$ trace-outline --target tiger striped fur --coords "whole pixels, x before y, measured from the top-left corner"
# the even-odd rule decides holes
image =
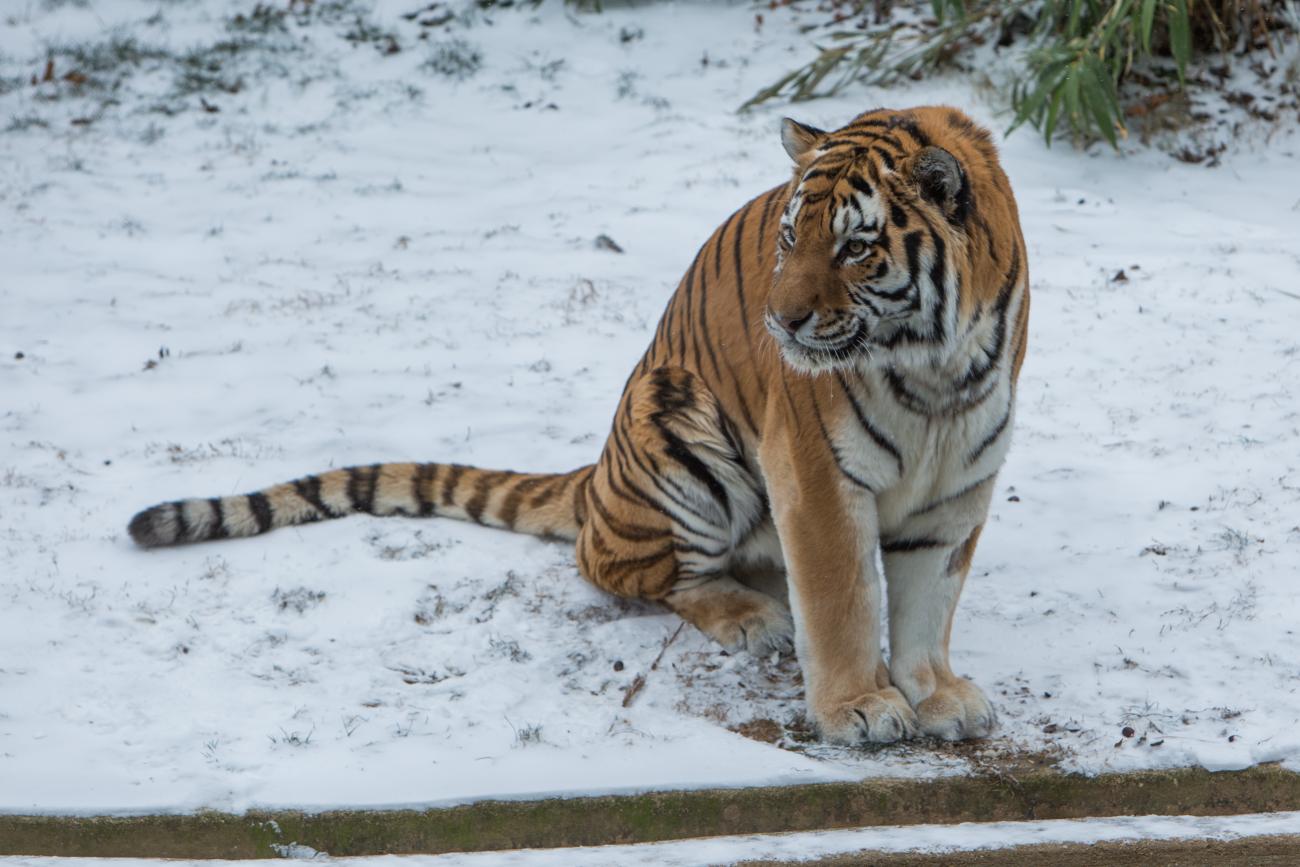
[[[764,193],[733,214],[702,247],[669,303],[649,348],[629,379],[598,463],[562,475],[498,472],[446,464],[384,464],[331,471],[242,496],[184,500],[148,508],[130,521],[130,535],[144,547],[240,536],[351,514],[445,516],[574,542],[584,577],[610,592],[661,601],[725,646],[763,653],[795,647],[803,669],[809,714],[827,740],[887,742],[921,733],[947,739],[985,736],[995,727],[995,712],[983,693],[948,666],[952,619],[1010,440],[1016,382],[1026,349],[1029,302],[1026,252],[1013,195],[988,133],[951,107],[872,111],[829,133],[786,120],[781,139],[795,165],[792,180]],[[887,606],[889,657],[882,655],[878,613]],[[876,554],[883,565],[886,588],[882,602]]]

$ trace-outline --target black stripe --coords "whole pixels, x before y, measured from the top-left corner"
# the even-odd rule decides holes
[[[690,265],[685,280],[685,291],[680,305],[683,319],[682,328],[682,345],[680,354],[681,360],[684,364],[686,349],[685,342],[688,336],[692,340],[697,370],[699,366],[700,357],[696,331],[693,326],[694,320],[693,304],[697,275],[701,265],[701,259],[704,253],[704,247],[702,247]]]
[[[656,564],[675,553],[671,544],[662,549],[642,557],[616,559],[607,562],[602,566],[602,571],[607,577],[614,578],[624,576],[630,572],[643,570]]]
[[[867,181],[856,174],[849,174],[847,177],[849,184],[856,190],[869,197],[874,196],[874,190]]]
[[[932,339],[942,342],[945,338],[946,331],[945,316],[947,300],[946,273],[946,246],[944,241],[938,233],[931,231],[931,239],[934,245],[933,257],[929,275],[931,283],[937,295],[937,302],[934,309],[932,332]]]
[[[728,229],[737,218],[740,211],[732,213],[718,230],[711,246],[714,258],[714,266],[715,280],[721,279],[722,253],[724,247],[723,243]]]
[[[843,148],[848,148],[855,149],[860,147],[860,143],[852,138],[839,137],[828,139],[821,144],[819,150],[828,151]]]
[[[758,252],[760,259],[769,249],[766,236],[767,228],[774,206],[780,202],[779,192],[781,188],[777,187],[767,193],[768,200],[763,209],[758,230],[757,243]]]
[[[918,539],[894,539],[881,541],[881,551],[886,554],[918,551],[952,547],[952,543],[929,538],[920,538]]]
[[[915,289],[914,281],[910,281],[902,287],[896,290],[884,290],[869,286],[862,287],[867,291],[876,296],[889,301],[900,301]]]
[[[708,323],[707,296],[707,286],[703,273],[700,280],[699,307],[699,324],[696,330],[696,361],[698,372],[703,373],[703,369],[699,362],[698,339],[702,337],[711,363],[717,377],[721,378],[721,370],[711,336]],[[715,260],[715,280],[720,280],[722,256],[722,241],[727,230],[735,219],[737,214],[733,214],[720,230],[715,242],[712,246]]]
[[[930,146],[931,142],[930,138],[920,130],[914,119],[904,116],[896,116],[892,120],[890,127],[902,129],[911,135],[922,148]]]
[[[874,492],[874,488],[862,478],[851,472],[844,465],[839,450],[825,424],[818,404],[815,395],[812,395],[814,414],[823,438],[832,455],[838,470],[843,476],[853,484],[868,491]]]
[[[727,372],[731,379],[741,414],[747,426],[757,435],[758,431],[755,420],[744,394],[743,385],[741,381],[729,359],[726,360]]]
[[[910,390],[896,370],[891,367],[886,372],[886,380],[896,401],[905,408],[917,414],[928,415],[932,409],[924,399]]]
[[[958,165],[961,176],[961,183],[955,198],[955,205],[953,213],[949,221],[958,226],[963,226],[974,211],[974,206],[969,179],[964,168],[959,161]]]
[[[366,467],[352,467],[347,469],[348,477],[346,491],[354,511],[373,514],[374,499],[380,465],[376,464]]]
[[[734,453],[735,461],[748,469],[744,455],[744,450],[739,435],[738,428],[720,402],[715,401],[716,411],[716,420],[723,434]],[[728,369],[736,386],[736,393],[742,412],[751,428],[755,426],[749,414],[749,409],[742,392],[734,370],[728,362]]]
[[[514,474],[506,474],[516,480],[506,494],[496,512],[497,519],[506,527],[513,530],[518,522],[521,512],[526,515],[535,515],[542,506],[556,498],[556,488],[563,486],[567,479],[565,475],[539,476],[521,476]],[[545,537],[551,535],[548,527],[541,533]],[[530,492],[534,492],[532,498],[525,502],[525,498]]]
[[[212,497],[208,501],[213,513],[212,524],[208,532],[208,539],[220,539],[228,537],[228,532],[224,523],[224,509],[222,498],[218,497]]]
[[[682,554],[695,554],[714,559],[722,558],[726,556],[730,553],[730,546],[722,546],[716,549],[711,549],[692,543],[674,540],[673,546],[675,553]]]
[[[267,532],[272,526],[272,508],[267,497],[264,493],[258,492],[247,495],[248,505],[256,521],[259,534]]]
[[[461,477],[467,469],[464,465],[453,464],[449,466],[447,476],[444,480],[441,494],[442,504],[445,506],[456,506],[455,500],[457,485]]]
[[[670,415],[683,409],[693,408],[696,402],[694,393],[690,383],[680,384],[673,381],[671,377],[661,374],[654,378],[656,403],[663,409],[651,418],[665,443],[665,454],[679,463],[693,476],[707,487],[713,497],[721,506],[729,522],[732,516],[731,504],[726,489],[700,459],[694,455],[678,435],[669,428],[667,422]]]
[[[985,350],[987,356],[983,364],[976,362],[971,365],[959,384],[959,388],[968,389],[980,383],[996,366],[1003,353],[1007,327],[1007,315],[1014,290],[1020,274],[1020,255],[1018,245],[1013,245],[1012,260],[1006,281],[1000,291],[994,307],[996,318],[992,350]]]
[[[593,495],[590,499],[594,509],[605,528],[618,537],[626,541],[640,542],[658,540],[669,534],[668,530],[654,527],[633,525],[623,521],[610,512],[598,495]]]
[[[660,465],[653,454],[647,453],[643,457],[651,464],[647,475],[655,489],[679,508],[703,520],[711,527],[720,526],[713,523],[713,516],[707,515],[697,509],[690,501],[691,493],[668,475]]]
[[[740,318],[749,353],[752,361],[754,353],[753,340],[751,332],[751,324],[747,310],[742,262],[741,244],[743,240],[745,222],[750,209],[748,206],[741,212],[732,244],[734,277]]]
[[[671,297],[669,302],[660,318],[652,341],[652,345],[660,343],[664,338],[667,320],[668,309],[671,305]],[[643,356],[642,363],[646,363],[649,353],[647,352],[646,356]]]
[[[823,177],[833,177],[839,173],[837,171],[822,167],[806,171],[800,179],[801,184],[808,181]]]
[[[1010,420],[1012,412],[1012,407],[1009,403],[1007,409],[1001,420],[981,442],[968,456],[966,460],[968,465],[973,465],[979,458],[999,437],[1006,428]]]
[[[588,510],[586,503],[589,498],[587,494],[590,487],[590,481],[594,475],[595,469],[594,465],[583,470],[579,470],[574,476],[571,507],[575,524],[580,528],[586,523]]]
[[[690,451],[684,442],[665,428],[660,428],[666,440],[665,453],[684,467],[688,472],[705,486],[713,498],[721,507],[729,523],[732,518],[732,509],[727,490],[708,468],[706,464]]]
[[[507,472],[492,472],[482,471],[474,487],[474,494],[466,503],[464,508],[469,518],[475,522],[481,522],[485,509],[493,491],[499,484],[514,474]]]
[[[542,478],[538,484],[538,489],[525,506],[530,510],[535,510],[551,500],[556,496],[556,489],[563,487],[567,480],[566,475],[554,475]],[[510,472],[505,475],[512,475]]]
[[[666,350],[667,358],[672,359],[675,354],[673,336],[675,328],[674,322],[678,305],[680,286],[670,299],[661,321],[663,328],[663,340]]]
[[[863,429],[878,447],[885,451],[895,459],[900,476],[904,470],[904,462],[898,449],[884,433],[879,430],[867,419],[866,414],[853,393],[842,371],[836,371],[835,375],[848,399],[856,417]]]
[[[626,449],[620,446],[620,454],[634,464],[644,477],[648,478],[655,489],[669,501],[689,514],[705,522],[705,526],[711,529],[720,529],[709,518],[693,508],[690,504],[680,501],[672,492],[667,490],[663,484],[666,479],[653,460],[652,456],[644,454],[638,449]],[[628,477],[628,466],[620,467],[621,481],[623,485],[650,507],[669,517],[673,522],[698,536],[723,541],[699,529],[682,515],[665,504],[661,498],[652,496]],[[651,461],[652,466],[647,467],[642,458]],[[617,427],[613,430],[616,436],[620,433]],[[614,481],[611,476],[611,488]]]
[[[419,516],[426,517],[436,514],[436,507],[430,495],[437,468],[435,464],[425,463],[419,465],[413,479],[413,499],[417,504]]]
[[[321,497],[321,479],[317,476],[310,476],[293,482],[296,493],[318,512],[318,518],[328,518],[339,517],[343,514],[324,503]]]
[[[178,529],[177,536],[178,540],[194,541],[190,539],[190,526],[184,514],[183,501],[173,502],[173,510]]]
[[[988,475],[960,489],[952,494],[943,497],[908,516],[907,520],[926,514],[958,500],[990,482],[997,476],[997,470]]]
[[[909,276],[914,280],[920,269],[919,262],[920,247],[923,240],[923,234],[919,231],[908,232],[904,237],[904,244]]]

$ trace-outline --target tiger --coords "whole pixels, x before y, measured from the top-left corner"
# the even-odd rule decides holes
[[[702,246],[670,298],[647,351],[629,376],[598,462],[562,474],[490,470],[450,463],[384,463],[331,470],[242,495],[179,500],[147,508],[130,520],[129,535],[144,548],[237,537],[349,515],[447,517],[573,543],[581,576],[608,593],[660,602],[729,651],[794,654],[802,671],[807,718],[825,742],[852,745],[925,737],[951,741],[987,737],[997,728],[997,712],[980,687],[953,672],[948,657],[953,618],[1010,442],[1018,377],[1026,353],[1029,304],[1027,257],[1015,200],[990,134],[955,107],[870,110],[831,132],[785,118],[781,141],[794,166],[791,177],[733,212]],[[881,633],[881,606],[887,606],[888,656]]]

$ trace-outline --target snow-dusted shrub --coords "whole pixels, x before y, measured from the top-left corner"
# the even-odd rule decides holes
[[[464,39],[454,38],[432,44],[429,58],[421,65],[423,69],[444,77],[456,80],[468,79],[478,72],[482,64],[482,55],[476,48]]]
[[[814,58],[753,95],[746,107],[778,96],[797,101],[836,93],[854,81],[882,85],[903,77],[918,78],[938,68],[966,59],[985,46],[1007,57],[1011,73],[1003,83],[1015,112],[1012,129],[1027,122],[1042,132],[1048,143],[1063,125],[1082,141],[1099,136],[1114,144],[1127,133],[1126,118],[1141,117],[1188,89],[1222,87],[1236,66],[1252,63],[1259,54],[1275,57],[1282,46],[1294,46],[1300,27],[1300,5],[1291,0],[933,0],[892,3],[888,0],[824,0],[816,9],[830,19],[810,29],[824,38]],[[1209,75],[1189,76],[1189,63],[1204,60]],[[773,7],[801,7],[801,0],[773,0]],[[1284,79],[1281,86],[1295,96],[1295,84]]]

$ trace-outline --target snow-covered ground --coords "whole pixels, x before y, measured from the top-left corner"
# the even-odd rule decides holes
[[[1001,131],[1009,118],[961,78],[735,114],[742,100],[806,57],[807,41],[788,14],[741,5],[663,3],[577,15],[556,4],[478,14],[472,26],[434,26],[442,6],[413,0],[258,5],[249,0],[21,0],[0,11],[0,485],[0,811],[39,812],[455,803],[474,799],[961,772],[1030,752],[1085,772],[1182,765],[1232,769],[1272,760],[1300,767],[1300,144],[1293,119],[1253,129],[1218,168],[1186,165],[1157,152],[1047,149],[1028,131],[1002,146],[1030,247],[1034,303],[1016,440],[956,623],[954,665],[989,690],[1004,721],[998,737],[977,749],[916,743],[863,752],[809,743],[795,664],[728,655],[657,607],[615,600],[582,583],[566,547],[451,522],[358,518],[242,541],[144,553],[130,544],[124,525],[135,509],[178,496],[238,493],[323,468],[382,460],[433,459],[521,469],[564,470],[595,459],[623,382],[696,248],[728,213],[787,173],[776,124],[783,112],[831,127],[872,106],[953,102]]]

